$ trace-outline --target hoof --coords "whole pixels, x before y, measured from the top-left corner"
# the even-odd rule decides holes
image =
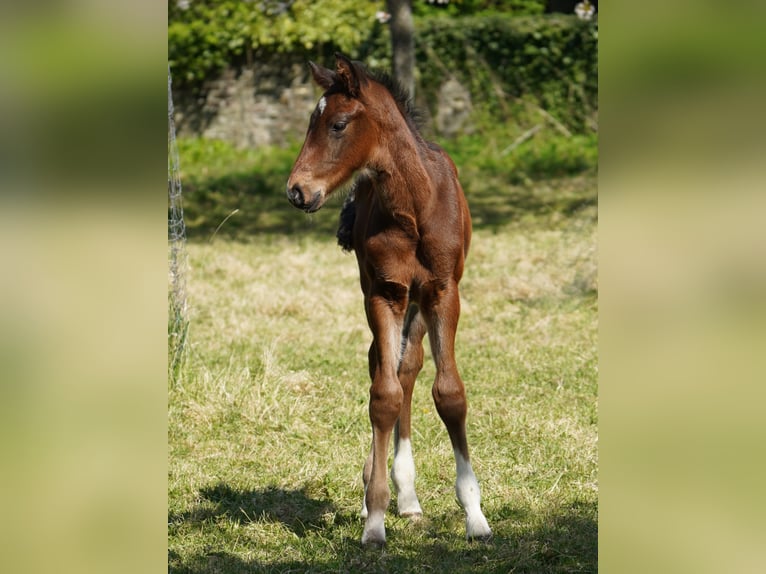
[[[382,513],[373,512],[366,520],[361,540],[361,544],[365,547],[374,548],[381,548],[385,545],[386,535]]]
[[[380,533],[377,533],[365,531],[362,536],[361,541],[363,548],[368,549],[382,549],[385,545],[385,533],[383,533],[381,538]]]
[[[385,546],[385,540],[381,541],[377,540],[369,540],[365,541],[363,537],[361,544],[365,550],[378,551],[382,550]]]
[[[422,512],[402,512],[401,514],[400,512],[400,517],[407,518],[412,522],[419,522],[422,520],[423,516]]]
[[[485,543],[485,544],[491,542],[493,536],[491,532],[487,534],[477,535],[471,536],[467,536],[468,542]]]
[[[486,519],[479,509],[478,512],[470,513],[466,518],[466,537],[469,541],[474,540],[486,542],[492,538],[492,532]]]

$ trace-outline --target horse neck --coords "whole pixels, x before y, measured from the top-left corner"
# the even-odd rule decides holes
[[[413,218],[417,223],[423,215],[423,208],[430,203],[431,180],[422,158],[423,147],[425,144],[420,137],[413,133],[402,116],[399,113],[392,125],[381,130],[386,136],[380,147],[375,169],[378,174],[376,186],[382,206],[394,216]]]

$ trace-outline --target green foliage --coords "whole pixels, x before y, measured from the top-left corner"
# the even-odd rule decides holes
[[[266,53],[306,52],[321,51],[318,47],[324,46],[350,53],[368,36],[374,25],[375,3],[352,0],[309,0],[246,2],[235,0],[190,0],[186,9],[182,9],[177,0],[168,0],[168,39],[169,60],[179,85],[199,83],[228,65],[239,65],[250,62]]]
[[[516,16],[540,14],[544,12],[547,0],[451,0],[446,4],[430,3],[425,0],[414,0],[413,5],[413,13],[417,16],[426,16],[445,15],[456,16],[477,15],[481,14],[486,15],[504,13]]]
[[[455,77],[470,90],[473,102],[491,115],[493,123],[516,120],[514,101],[522,98],[545,110],[572,131],[583,133],[597,108],[597,64],[598,24],[565,15],[517,16],[541,11],[543,2],[524,0],[506,3],[467,0],[455,4],[453,9],[472,16],[425,16],[416,18],[416,53],[419,101],[435,109],[438,89],[448,77]],[[333,51],[339,50],[365,62],[369,67],[390,69],[391,51],[388,29],[373,18],[378,3],[352,0],[297,0],[290,2],[193,1],[182,11],[174,0],[169,3],[169,55],[175,83],[179,87],[199,85],[204,79],[214,77],[223,67],[248,65],[259,59],[307,60],[330,61]],[[425,14],[424,2],[416,2],[419,11]]]
[[[482,131],[499,123],[523,126],[535,120],[541,109],[574,133],[590,132],[595,125],[594,117],[598,107],[598,22],[584,22],[573,16],[557,14],[510,18],[508,13],[467,17],[429,17],[416,19],[417,104],[436,114],[439,87],[452,76],[469,89],[476,113],[474,118]],[[372,68],[391,69],[391,49],[387,30],[376,28],[354,55]]]
[[[511,105],[516,98],[529,97],[572,130],[585,131],[588,119],[597,108],[597,24],[582,21],[572,16],[553,15],[515,18],[492,16],[461,18],[432,18],[419,21],[416,47],[420,89],[425,91],[424,100],[436,105],[435,91],[449,76],[454,76],[464,85],[469,87],[474,102],[480,102],[491,111],[495,120],[513,117]]]

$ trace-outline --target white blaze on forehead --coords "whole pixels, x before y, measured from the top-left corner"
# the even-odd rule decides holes
[[[324,96],[322,96],[319,101],[317,106],[320,115],[322,114],[326,106],[326,100]]]

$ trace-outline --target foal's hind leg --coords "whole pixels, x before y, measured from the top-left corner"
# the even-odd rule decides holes
[[[436,376],[432,390],[435,406],[448,431],[453,449],[456,463],[456,493],[459,501],[466,513],[466,534],[468,539],[487,539],[493,535],[480,506],[480,488],[470,463],[465,425],[467,406],[464,386],[457,369],[454,353],[455,334],[460,310],[457,285],[453,283],[434,295],[427,311],[428,332],[432,351],[436,367]]]
[[[423,364],[423,347],[422,342],[425,332],[425,324],[416,306],[411,306],[406,319],[403,337],[403,353],[398,373],[403,392],[403,401],[401,411],[394,430],[394,459],[391,471],[391,476],[397,492],[397,506],[399,515],[414,518],[422,517],[422,510],[414,488],[415,470],[411,441],[411,402],[415,382]]]

